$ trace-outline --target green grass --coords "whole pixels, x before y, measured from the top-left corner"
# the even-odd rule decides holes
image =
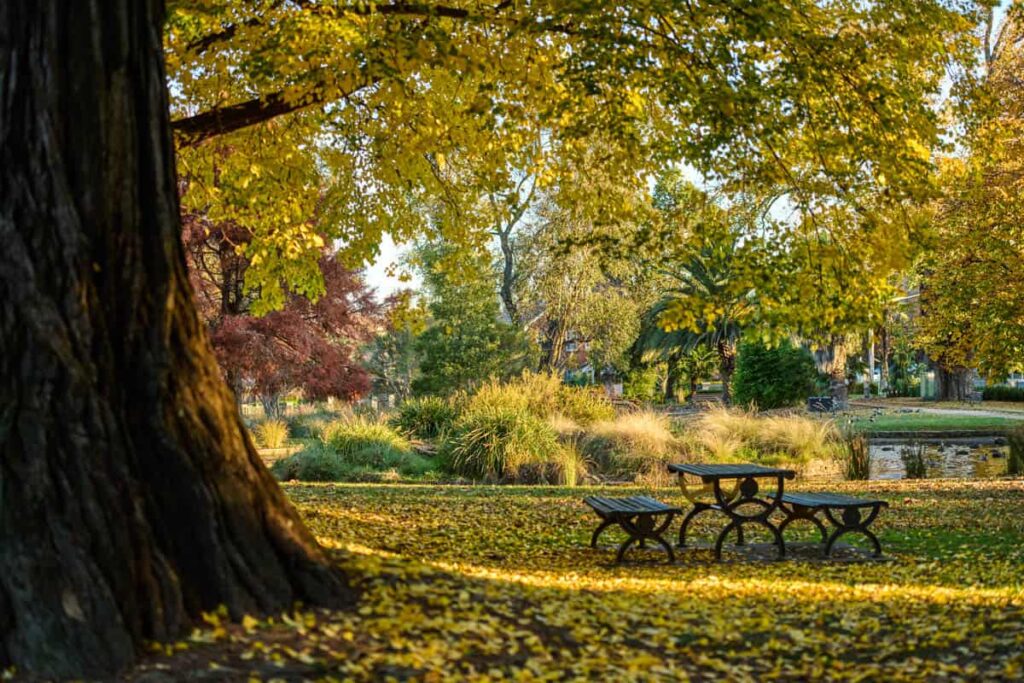
[[[1020,419],[1012,418],[966,415],[951,415],[927,413],[908,413],[904,414],[890,414],[880,415],[872,419],[867,416],[854,417],[853,426],[855,430],[872,432],[891,431],[947,431],[970,430],[1006,430],[1022,423]]]

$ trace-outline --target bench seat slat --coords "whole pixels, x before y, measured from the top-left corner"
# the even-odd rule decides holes
[[[780,500],[785,503],[811,508],[822,508],[826,507],[840,509],[846,508],[867,507],[878,505],[888,506],[886,502],[882,500],[856,497],[843,494],[824,492],[799,492],[797,493],[784,493]]]
[[[610,498],[595,496],[584,498],[584,502],[596,511],[603,515],[619,515],[630,516],[638,514],[665,514],[671,512],[681,512],[680,508],[668,505],[647,496],[636,496],[620,498]]]

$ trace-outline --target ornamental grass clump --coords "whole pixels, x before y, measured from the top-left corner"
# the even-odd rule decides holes
[[[398,466],[415,455],[407,439],[385,423],[362,418],[351,418],[337,421],[327,426],[322,437],[322,442],[344,462],[350,465],[380,469]]]
[[[288,424],[284,421],[279,419],[265,419],[254,426],[253,433],[254,439],[258,447],[272,449],[281,448],[286,444],[289,434]]]
[[[863,434],[848,432],[843,435],[843,466],[845,478],[849,480],[866,480],[870,478],[871,461],[869,444],[868,440]]]
[[[548,423],[521,407],[515,408],[484,406],[465,412],[455,424],[451,433],[443,445],[440,454],[447,467],[455,474],[469,479],[497,483],[555,483],[565,479],[566,457],[563,452],[565,447],[559,443],[557,433]],[[572,466],[576,467],[580,463],[573,461]]]
[[[923,479],[927,477],[926,445],[922,443],[914,443],[902,447],[900,453],[900,457],[905,469],[905,478],[910,479]]]
[[[318,439],[327,425],[339,418],[338,413],[320,412],[289,417],[287,421],[290,434],[293,438],[300,439]]]
[[[708,411],[690,423],[687,440],[711,460],[728,461],[738,458],[756,460],[767,463],[806,464],[812,460],[838,456],[842,450],[839,433],[832,421],[815,419],[796,414],[760,416],[752,411],[719,408]]]
[[[285,481],[294,480],[320,482],[347,481],[350,477],[352,468],[337,457],[335,453],[321,443],[317,442],[308,446],[299,452],[276,462],[271,467],[271,471],[278,480]]]
[[[643,411],[622,415],[615,419],[593,423],[580,443],[582,451],[601,473],[612,477],[643,481],[647,483],[658,484],[667,478],[666,463],[682,460],[682,451],[680,441],[671,431],[668,417],[654,412]]]
[[[421,398],[414,398],[404,401],[390,419],[390,424],[407,436],[415,439],[432,440],[440,437],[451,428],[459,413],[458,409],[453,402],[440,397],[429,396]]]
[[[589,387],[566,386],[558,375],[526,372],[520,377],[504,382],[493,380],[482,385],[472,395],[458,397],[458,402],[462,404],[467,412],[477,411],[487,408],[526,411],[541,419],[559,415],[568,418],[582,426],[598,421],[612,419],[615,415],[614,407],[601,390]]]

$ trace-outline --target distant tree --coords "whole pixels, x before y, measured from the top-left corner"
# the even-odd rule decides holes
[[[921,311],[918,340],[935,363],[938,399],[964,400],[972,390],[970,369],[977,368],[991,379],[1002,379],[1009,373],[1024,368],[1024,244],[1024,79],[1024,7],[1015,2],[1001,31],[988,33],[999,38],[986,47],[987,69],[982,87],[982,100],[989,106],[975,110],[981,113],[966,140],[970,154],[941,161],[944,195],[937,205],[934,218],[935,246],[921,264]]]
[[[377,390],[383,393],[393,395],[400,401],[410,396],[413,381],[418,374],[420,360],[417,347],[417,339],[426,327],[426,310],[414,302],[411,290],[405,290],[390,295],[383,304],[383,327],[370,344],[367,368],[372,375]]]
[[[367,391],[371,380],[359,357],[359,346],[370,340],[378,325],[378,306],[359,275],[343,266],[334,255],[325,252],[318,265],[323,275],[324,293],[314,302],[303,296],[287,293],[284,306],[263,316],[252,315],[252,303],[259,299],[244,286],[249,260],[239,253],[251,236],[246,229],[231,223],[215,224],[194,213],[183,216],[183,238],[189,271],[200,314],[209,327],[212,344],[222,370],[239,398],[248,391],[260,399],[268,415],[278,415],[281,394],[300,389],[310,399],[333,397],[349,400]]]
[[[429,325],[417,340],[415,348],[420,357],[420,374],[411,384],[414,394],[447,394],[457,390],[470,388],[490,378],[508,376],[525,368],[529,361],[529,346],[521,330],[504,320],[501,313],[496,283],[497,275],[488,255],[456,249],[437,244],[426,244],[417,249],[416,257],[421,268],[428,299]]]

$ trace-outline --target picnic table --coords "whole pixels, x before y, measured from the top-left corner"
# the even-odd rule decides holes
[[[678,475],[680,485],[684,494],[693,506],[682,522],[679,537],[679,547],[685,547],[685,536],[689,523],[700,514],[710,511],[720,512],[730,520],[715,541],[715,557],[721,559],[722,547],[729,534],[736,530],[738,545],[744,545],[743,525],[756,524],[768,528],[773,534],[780,558],[785,556],[785,546],[780,529],[768,519],[772,513],[780,508],[781,498],[784,493],[784,480],[795,478],[796,474],[793,470],[769,467],[753,464],[669,464],[667,470]],[[775,490],[772,496],[760,496],[761,487],[758,479],[775,480]],[[699,478],[702,486],[692,487],[686,480],[687,476]],[[732,488],[723,488],[723,482],[733,482]],[[713,502],[699,496],[711,494]],[[757,512],[750,512],[750,507],[756,508]]]

